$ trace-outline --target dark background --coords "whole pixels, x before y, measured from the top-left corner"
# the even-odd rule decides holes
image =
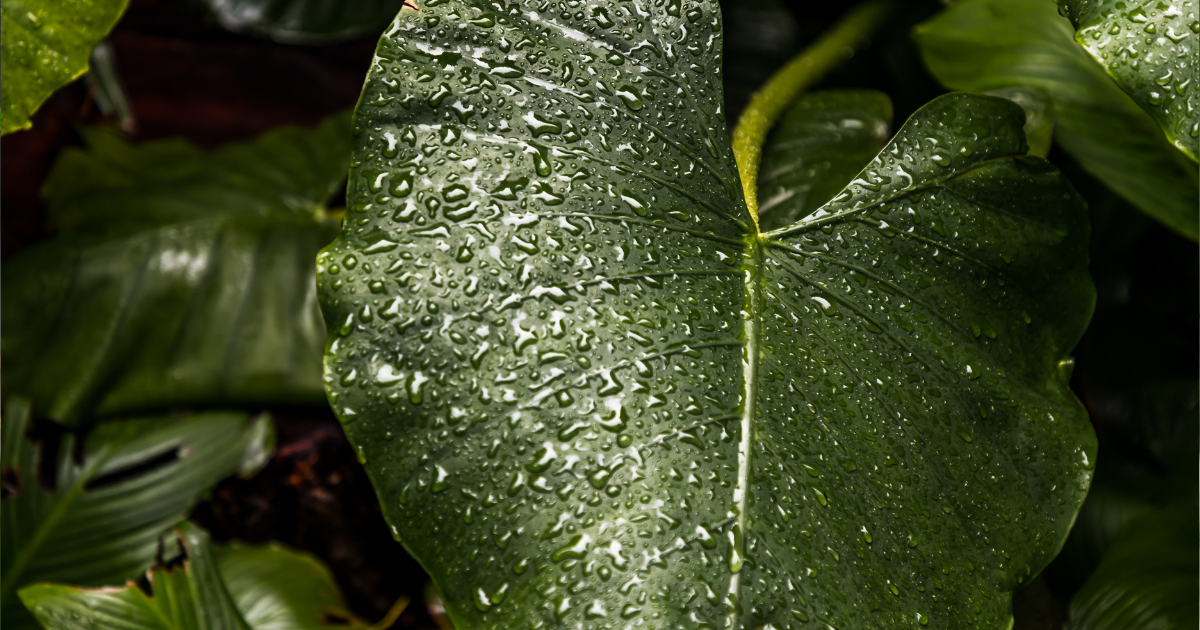
[[[128,136],[136,142],[180,136],[204,148],[250,139],[280,124],[307,126],[356,103],[379,33],[352,41],[320,46],[285,45],[225,31],[200,8],[180,0],[136,0],[109,38],[137,126]],[[1198,248],[1146,218],[1086,174],[1067,156],[1053,150],[1051,156],[1089,202],[1093,218],[1092,270],[1098,289],[1097,314],[1075,353],[1079,361],[1071,384],[1090,412],[1100,440],[1099,472],[1129,463],[1164,476],[1138,423],[1138,402],[1148,388],[1167,379],[1197,380],[1197,348],[1200,344]],[[331,566],[352,608],[370,620],[380,619],[402,594],[414,600],[393,627],[436,627],[424,603],[425,573],[388,533],[373,490],[330,410],[322,408],[271,409],[278,431],[278,449],[267,468],[254,479],[223,481],[192,516],[219,540],[278,541],[310,551]],[[33,128],[0,139],[0,254],[6,258],[47,235],[38,191],[61,149],[79,143],[78,125],[113,125],[100,112],[86,84],[80,80],[55,94],[35,115]],[[761,0],[725,1],[727,111],[732,124],[748,96],[781,64],[831,25],[852,3],[786,0],[787,14],[769,13]],[[909,2],[871,42],[826,78],[820,87],[863,87],[884,90],[894,101],[897,122],[943,90],[926,71],[908,33],[942,7],[936,0]],[[1059,628],[1070,596],[1082,579],[1065,556],[1015,597],[1016,630]]]

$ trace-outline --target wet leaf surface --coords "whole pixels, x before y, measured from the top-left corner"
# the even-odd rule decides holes
[[[661,625],[798,628],[815,620],[836,626],[1002,626],[1011,615],[1011,591],[1037,573],[1059,547],[1089,483],[1095,440],[1083,410],[1067,388],[1071,351],[1090,315],[1094,295],[1086,273],[1086,219],[1081,202],[1051,165],[1026,155],[1022,110],[1007,99],[955,94],[924,107],[843,191],[796,225],[759,235],[742,202],[721,112],[719,15],[714,5],[596,5],[578,13],[436,1],[402,13],[382,41],[360,103],[344,233],[317,260],[321,299],[330,330],[326,361],[330,399],[375,484],[393,531],[432,574],[457,628]]]

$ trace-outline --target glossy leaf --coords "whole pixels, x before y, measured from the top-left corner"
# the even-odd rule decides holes
[[[344,178],[349,156],[348,118],[342,114],[311,130],[281,129],[252,142],[206,154],[178,140],[134,146],[98,131],[88,132],[89,151],[69,150],[59,161],[46,184],[45,197],[56,238],[27,249],[3,265],[3,388],[6,395],[29,395],[42,414],[73,427],[96,417],[197,405],[324,403],[319,364],[324,328],[316,302],[313,257],[337,233],[336,223],[323,216],[322,205]]]
[[[252,630],[317,630],[331,628],[350,630],[361,629],[370,626],[347,608],[330,571],[313,556],[275,544],[248,545],[235,543],[214,548],[221,576],[237,608]]]
[[[119,584],[153,564],[159,535],[179,521],[206,490],[223,477],[238,472],[249,475],[263,461],[259,453],[270,448],[274,435],[268,418],[249,419],[244,413],[212,413],[183,417],[167,417],[114,421],[97,425],[81,446],[71,434],[64,436],[56,451],[40,449],[24,436],[30,427],[30,406],[19,397],[9,402],[4,421],[2,468],[6,488],[0,527],[4,550],[0,583],[5,627],[9,625],[14,604],[19,611],[16,590],[34,582],[49,581],[90,586]],[[44,457],[55,463],[53,489],[46,489],[51,482],[39,476],[39,460]]]
[[[884,93],[859,90],[831,90],[804,95],[771,132],[764,147],[759,179],[759,219],[762,230],[768,230],[789,225],[813,212],[839,192],[872,160],[888,141],[892,114],[891,102]]]
[[[344,233],[318,257],[318,283],[331,333],[325,361],[330,400],[371,476],[394,532],[430,572],[457,628],[800,627],[1003,627],[1011,612],[1010,591],[1037,573],[1057,550],[1087,489],[1095,441],[1085,414],[1067,387],[1064,359],[1086,325],[1094,295],[1086,273],[1087,227],[1082,203],[1051,165],[1026,155],[1020,107],[1004,99],[955,93],[921,109],[863,172],[822,208],[787,230],[756,234],[741,196],[721,112],[719,13],[716,4],[596,5],[578,17],[522,6],[503,12],[464,1],[403,11],[380,45],[356,114],[356,144]]]
[[[99,628],[130,630],[252,630],[239,612],[223,580],[207,534],[197,526],[185,521],[180,524],[167,544],[158,564],[147,572],[148,593],[132,583],[116,588],[89,589],[57,584],[39,584],[23,589],[19,596],[46,630],[92,630]]]
[[[222,25],[230,30],[264,35],[281,42],[313,44],[352,38],[368,34],[378,34],[394,17],[404,4],[404,0],[204,0]]]
[[[1200,154],[1200,31],[1196,0],[1178,0],[1174,2],[1105,0],[1058,0],[1059,6],[1077,28],[1075,39],[1117,82],[1140,105],[1158,122],[1168,139],[1195,162]]]
[[[1198,561],[1200,533],[1195,502],[1187,502],[1147,514],[1129,523],[1110,547],[1099,567],[1071,602],[1068,630],[1137,630],[1194,628],[1200,623],[1196,602],[1200,582],[1197,577],[1200,566]]]
[[[930,71],[950,88],[981,92],[1017,86],[1030,86],[1044,91],[1054,103],[1056,118],[1055,138],[1084,168],[1143,211],[1192,240],[1197,239],[1198,223],[1196,208],[1200,206],[1200,171],[1166,140],[1158,126],[1073,40],[1073,28],[1068,20],[1058,15],[1054,3],[1041,0],[962,0],[919,27],[914,34]]]
[[[29,119],[42,103],[56,90],[84,74],[93,48],[113,27],[126,8],[129,0],[3,0],[0,4],[0,76],[0,135],[27,128],[31,125]]]

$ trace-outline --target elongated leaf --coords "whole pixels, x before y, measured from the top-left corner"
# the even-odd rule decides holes
[[[149,594],[132,583],[120,588],[86,589],[67,585],[39,584],[23,589],[20,594],[22,600],[47,630],[92,630],[99,628],[130,630],[250,630],[227,589],[205,532],[188,521],[179,525],[166,549],[163,559],[176,560],[181,566],[158,564],[147,573]]]
[[[1058,0],[1060,7],[1077,28],[1075,39],[1159,124],[1170,141],[1194,161],[1200,156],[1200,31],[1195,0],[1179,0],[1175,2],[1104,0]]]
[[[57,238],[26,250],[3,265],[3,388],[6,396],[27,394],[49,418],[75,427],[95,417],[184,406],[232,404],[321,403],[320,350],[325,329],[316,302],[313,257],[336,233],[334,222],[320,217],[321,206],[344,177],[349,157],[347,118],[342,114],[310,131],[284,129],[207,155],[177,140],[134,147],[98,131],[88,134],[91,151],[69,151],[56,165],[44,192]]]
[[[2,468],[6,489],[0,525],[4,550],[0,580],[6,627],[17,589],[30,583],[50,581],[89,586],[121,584],[153,563],[159,535],[180,520],[205,490],[225,476],[245,469],[273,439],[269,418],[250,419],[243,413],[210,413],[181,418],[153,418],[107,422],[96,427],[81,447],[69,433],[55,451],[41,453],[55,463],[55,488],[49,491],[38,478],[38,448],[24,437],[30,422],[30,406],[20,398],[10,401],[4,423]]]
[[[839,192],[874,158],[890,137],[889,128],[892,117],[891,101],[880,92],[853,90],[832,90],[810,94],[801,98],[771,133],[764,148],[759,180],[760,205],[758,211],[762,229],[768,230],[789,225],[813,212]]]
[[[129,0],[3,0],[0,4],[0,76],[0,134],[27,128],[31,125],[29,119],[41,104],[56,90],[82,75],[88,69],[88,59],[94,46],[110,31],[126,8]]]
[[[233,544],[215,547],[216,557],[223,580],[238,609],[252,630],[317,630],[331,628],[352,630],[369,627],[347,608],[329,570],[313,556],[275,544],[255,545]]]
[[[1187,502],[1147,514],[1129,523],[1110,547],[1101,564],[1071,602],[1070,617],[1066,627],[1070,630],[1122,630],[1179,629],[1196,627],[1200,621],[1195,602],[1200,584],[1197,577],[1200,532],[1195,502]]]
[[[276,40],[292,43],[319,43],[351,38],[371,33],[378,34],[394,17],[404,4],[404,0],[204,0],[222,25],[228,29],[264,35]]]
[[[401,14],[380,45],[356,115],[356,144],[345,232],[317,258],[321,300],[331,331],[326,361],[330,398],[375,485],[394,532],[429,570],[457,628],[800,627],[1003,627],[1010,614],[1010,593],[1056,553],[1088,486],[1095,437],[1059,366],[1089,318],[1093,292],[1085,271],[1087,232],[1083,204],[1049,163],[1026,155],[1020,107],[1004,99],[955,93],[921,109],[867,168],[825,206],[787,230],[758,235],[744,206],[720,111],[720,20],[716,4],[606,4],[560,15],[527,4],[504,11],[453,0]]]
[[[981,92],[1020,85],[1042,89],[1054,103],[1056,116],[1055,141],[1078,161],[1083,167],[1143,211],[1195,241],[1198,227],[1196,207],[1200,206],[1200,171],[1166,140],[1158,126],[1074,41],[1070,21],[1058,15],[1054,3],[1038,0],[962,0],[917,29],[915,35],[929,70],[950,88]]]

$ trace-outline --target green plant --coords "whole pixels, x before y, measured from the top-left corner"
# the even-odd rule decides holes
[[[49,237],[4,260],[2,527],[1,615],[13,628],[269,629],[446,625],[469,628],[1187,628],[1196,626],[1197,446],[1196,295],[1198,30],[1194,2],[868,0],[845,11],[752,2],[562,2],[241,0],[189,4],[228,29],[290,43],[322,43],[330,59],[350,54],[333,42],[382,31],[356,107],[307,129],[285,127],[208,152],[180,140],[131,141],[86,125],[57,159],[41,190]],[[289,547],[232,542],[205,510],[256,484],[288,454],[314,443],[294,413],[334,413],[371,484],[389,531],[428,573],[428,617],[405,615],[406,596],[373,626],[318,559]],[[90,93],[102,104],[119,94],[125,134],[146,93],[126,99],[115,63],[119,32]],[[54,87],[4,81],[4,132],[18,128]],[[54,32],[86,54],[125,7],[102,20]],[[325,451],[314,450],[284,484],[304,485]],[[4,74],[30,47],[4,32]],[[27,6],[3,0],[4,28],[14,25]],[[27,14],[45,20],[71,7],[53,2]],[[1035,623],[1027,601],[1048,600]]]

